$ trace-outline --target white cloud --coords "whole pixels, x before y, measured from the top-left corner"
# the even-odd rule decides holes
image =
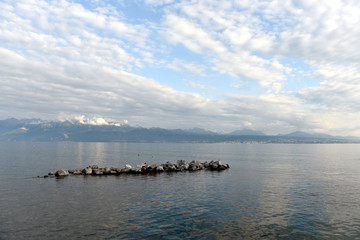
[[[63,57],[69,60],[89,62],[95,62],[102,65],[131,69],[133,65],[137,66],[141,65],[140,59],[129,54],[130,48],[129,42],[137,47],[143,48],[147,48],[146,43],[149,31],[143,26],[128,24],[113,16],[106,16],[99,12],[92,12],[77,4],[64,1],[50,3],[42,1],[34,1],[33,3],[27,2],[19,3],[12,7],[7,7],[11,14],[1,12],[1,14],[7,16],[6,20],[0,22],[1,31],[0,35],[3,45],[9,48],[17,48],[22,47],[22,54],[35,58],[42,58],[46,61],[52,57]]]
[[[278,92],[281,90],[281,82],[286,79],[282,71],[286,68],[281,65],[277,66],[272,61],[263,59],[263,58],[255,56],[250,56],[247,54],[238,54],[230,53],[220,56],[215,61],[215,65],[214,70],[224,73],[227,73],[240,78],[244,76],[249,79],[251,79],[258,82],[262,87]]]
[[[172,3],[176,0],[144,0],[145,3],[150,5],[154,5],[156,6],[168,4]]]
[[[104,125],[117,126],[121,126],[121,124],[117,122],[110,122],[105,119],[101,117],[87,117],[84,115],[79,115],[77,116],[59,116],[60,120],[63,121],[69,121],[73,123],[75,123],[91,125],[103,126]],[[124,124],[126,124],[125,122],[124,120]]]
[[[198,82],[187,80],[185,80],[186,84],[187,85],[193,88],[202,89],[207,89],[208,87],[204,84]]]
[[[104,123],[109,119],[128,119],[131,123],[149,126],[156,124],[165,127],[192,127],[196,124],[201,127],[212,129],[234,130],[240,126],[248,126],[265,132],[284,133],[295,130],[326,132],[341,134],[358,134],[359,123],[356,114],[359,108],[360,48],[358,41],[360,34],[360,1],[341,1],[255,0],[221,1],[209,0],[195,1],[151,0],[137,1],[133,4],[152,8],[161,20],[136,21],[121,12],[128,6],[121,1],[119,9],[108,2],[91,1],[97,7],[91,8],[69,1],[52,1],[32,0],[28,1],[0,1],[0,115],[5,116],[53,118],[62,113],[74,116],[88,115],[100,118],[89,120],[97,124]],[[216,101],[208,99],[197,93],[178,91],[175,86],[171,89],[150,76],[144,67],[180,71],[190,80],[170,79],[208,93],[205,95],[217,94]],[[222,96],[209,86],[215,84],[206,78],[228,86],[230,93],[222,92]],[[141,68],[143,76],[134,74]],[[242,94],[234,93],[237,87]],[[199,76],[203,81],[195,81]]]
[[[164,119],[170,119],[174,121],[185,122],[180,116],[187,116],[197,114],[206,116],[215,111],[210,111],[211,101],[197,94],[177,91],[171,88],[162,85],[153,80],[117,70],[83,63],[51,63],[45,64],[39,61],[28,60],[8,50],[0,50],[0,70],[2,74],[0,78],[2,93],[0,97],[0,104],[3,116],[11,108],[12,115],[27,117],[33,117],[32,112],[35,108],[43,112],[42,116],[53,118],[64,112],[74,115],[85,113],[117,119],[125,117],[131,122],[143,125],[150,125],[155,122],[160,122]]]
[[[210,58],[209,62],[213,65],[213,69],[223,74],[228,74],[238,78],[247,78],[257,82],[263,87],[269,90],[277,92],[281,90],[282,82],[285,78],[284,74],[290,71],[289,67],[285,67],[276,59],[265,58],[255,53],[257,51],[264,53],[270,52],[273,47],[274,36],[265,33],[259,26],[257,19],[250,13],[246,11],[239,13],[234,11],[230,6],[223,6],[222,3],[211,2],[208,5],[201,2],[180,5],[180,9],[185,15],[191,17],[191,21],[187,20],[184,16],[182,17],[172,14],[166,16],[165,23],[168,28],[166,32],[169,41],[174,44],[182,44],[190,50],[200,54],[205,54]]]
[[[360,30],[357,26],[360,24],[360,16],[357,14],[360,10],[360,2],[347,2],[336,0],[334,1],[320,1],[307,4],[298,4],[299,10],[291,16],[294,20],[294,26],[283,31],[280,35],[279,50],[286,55],[290,53],[303,58],[318,61],[349,61],[359,60],[359,53],[360,49],[356,43],[360,34]]]
[[[180,59],[175,58],[172,62],[167,65],[168,68],[178,71],[188,72],[199,76],[205,77],[207,76],[205,72],[206,71],[206,67],[203,65],[195,64],[197,63],[186,62]]]
[[[166,17],[165,24],[169,27],[166,31],[166,34],[170,42],[176,44],[180,43],[184,45],[191,50],[198,53],[201,53],[205,51],[209,51],[213,53],[220,54],[225,52],[226,48],[218,41],[214,39],[209,33],[193,22],[175,15],[169,15]]]

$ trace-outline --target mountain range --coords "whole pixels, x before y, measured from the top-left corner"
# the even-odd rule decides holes
[[[339,143],[360,142],[360,138],[348,137],[339,137],[323,134],[317,134],[302,132],[295,132],[283,135],[270,136],[258,131],[247,129],[239,130],[224,134],[217,133],[199,128],[185,129],[175,129],[151,128],[135,127],[125,124],[121,125],[116,123],[107,123],[103,125],[88,124],[75,121],[44,121],[40,119],[19,119],[12,118],[4,120],[0,120],[0,141],[64,141],[87,142],[231,142],[254,143]]]

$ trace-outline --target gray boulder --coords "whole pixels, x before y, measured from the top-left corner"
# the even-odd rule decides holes
[[[155,170],[156,170],[157,165],[155,164],[151,164],[148,168],[148,170],[154,171]]]
[[[82,169],[74,169],[72,172],[73,175],[82,175]],[[70,174],[70,171],[69,172]]]
[[[94,165],[90,166],[92,169],[98,169],[99,168],[98,165]]]
[[[164,167],[162,166],[157,166],[156,169],[156,171],[163,172],[164,171]]]
[[[177,160],[177,164],[180,166],[186,165],[189,163],[185,160]]]
[[[91,167],[88,167],[82,170],[83,175],[84,174],[87,175],[91,175],[93,170],[92,169]]]
[[[109,174],[111,173],[111,169],[108,167],[104,168],[104,169],[103,173],[108,175]]]
[[[66,170],[58,170],[55,174],[55,176],[60,177],[64,177],[69,175],[69,172]]]
[[[104,174],[103,169],[92,169],[92,174],[95,175],[103,175]]]
[[[130,171],[134,173],[141,173],[142,169],[142,165],[137,165],[134,167],[132,167]]]

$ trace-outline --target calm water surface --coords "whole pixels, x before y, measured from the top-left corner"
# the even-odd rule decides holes
[[[348,144],[331,145],[239,144],[119,143],[73,143],[69,142],[49,143],[14,143],[0,142],[0,239],[200,239],[360,239],[360,146]],[[229,163],[231,168],[222,172],[213,172],[207,171],[152,175],[110,176],[95,177],[72,176],[62,179],[51,178],[45,179],[35,177],[59,169],[69,169],[91,165],[123,167],[127,163],[132,164],[174,162],[179,159],[207,161],[220,159],[224,163]]]

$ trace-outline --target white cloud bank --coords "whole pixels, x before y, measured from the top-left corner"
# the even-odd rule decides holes
[[[73,123],[84,124],[91,125],[104,126],[102,125],[110,126],[108,125],[115,126],[121,126],[121,123],[115,122],[110,122],[105,119],[101,117],[94,117],[90,118],[83,115],[78,115],[80,116],[72,116],[74,117],[69,116],[61,119],[63,121],[69,121]],[[127,122],[124,122],[124,124],[127,124]]]
[[[221,131],[229,131],[249,126],[271,134],[291,132],[297,130],[328,133],[336,135],[360,135],[360,123],[357,115],[360,99],[360,45],[356,43],[360,37],[360,2],[341,0],[326,1],[262,0],[217,1],[213,0],[189,1],[137,1],[135,5],[159,16],[156,20],[143,16],[141,21],[127,17],[127,2],[108,1],[93,8],[71,1],[5,1],[0,2],[0,117],[37,117],[52,119],[65,115],[77,116],[88,115],[102,117],[98,119],[82,119],[95,124],[108,123],[105,119],[128,119],[130,123],[147,127],[185,128],[198,127]],[[166,72],[171,70],[178,79],[149,73],[155,69]],[[186,92],[184,86],[170,85],[176,81],[191,86],[195,92]],[[91,4],[100,4],[96,0]],[[179,77],[176,72],[183,74]]]

